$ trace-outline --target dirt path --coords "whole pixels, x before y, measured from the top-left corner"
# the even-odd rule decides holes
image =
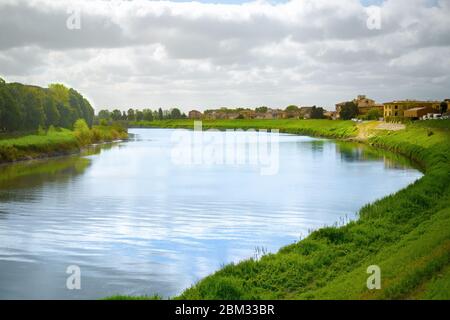
[[[373,135],[374,135],[374,130],[385,130],[394,131],[403,130],[407,127],[403,124],[393,123],[389,123],[378,121],[372,121],[368,122],[365,122],[358,124],[358,135],[355,140],[363,141],[367,140],[369,138]]]

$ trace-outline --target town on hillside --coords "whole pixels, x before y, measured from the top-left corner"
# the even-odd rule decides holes
[[[335,106],[335,111],[328,111],[321,107],[311,106],[299,106],[291,105],[283,109],[275,109],[263,106],[254,109],[246,108],[240,108],[236,109],[224,108],[208,110],[201,112],[197,110],[192,110],[187,114],[190,119],[204,120],[227,119],[324,119],[339,120],[383,120],[393,122],[401,121],[406,119],[415,120],[420,120],[441,118],[445,119],[449,117],[448,107],[450,104],[450,99],[446,99],[442,101],[399,100],[383,103],[378,103],[374,100],[369,98],[364,95],[358,95],[355,99],[338,103]]]

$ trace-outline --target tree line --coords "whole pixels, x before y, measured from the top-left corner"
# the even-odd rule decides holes
[[[0,132],[7,132],[36,130],[40,128],[48,128],[52,126],[72,129],[76,120],[83,118],[90,127],[94,119],[94,110],[87,99],[86,99],[78,92],[61,84],[51,84],[46,88],[18,83],[6,83],[4,79],[0,78]]]
[[[146,109],[140,110],[131,108],[126,111],[121,111],[117,109],[110,111],[106,109],[100,110],[96,118],[100,121],[151,121],[155,120],[176,119],[182,119],[187,118],[186,114],[181,112],[179,108],[174,108],[166,110],[160,108],[156,110]]]

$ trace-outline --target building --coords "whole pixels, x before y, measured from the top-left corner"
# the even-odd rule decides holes
[[[195,119],[197,120],[202,119],[202,115],[203,116],[201,112],[196,110],[192,110],[190,111],[189,111],[188,115],[189,119]]]
[[[299,110],[299,118],[302,119],[309,119],[311,118],[311,114],[313,109],[313,107],[308,107],[304,106],[306,107],[300,107]]]
[[[427,113],[431,113],[435,112],[438,113],[440,109],[440,101],[428,101],[406,100],[400,101],[395,101],[384,103],[384,108],[383,112],[384,118],[391,117],[405,117],[405,111],[411,109],[415,109],[425,108],[432,111]],[[406,113],[413,116],[414,112],[410,113]],[[419,113],[423,112],[415,110]]]
[[[419,119],[426,115],[430,113],[434,113],[435,111],[433,108],[429,107],[419,107],[417,108],[413,108],[405,110],[404,111],[404,117],[414,119]]]
[[[324,117],[328,119],[335,120],[337,119],[337,115],[336,111],[325,111],[324,113]]]
[[[283,119],[287,117],[287,115],[285,111],[278,109],[268,109],[264,116],[264,119]]]
[[[358,95],[356,98],[351,101],[347,101],[336,104],[336,117],[339,118],[339,116],[341,109],[345,104],[349,102],[353,102],[358,108],[358,112],[360,115],[364,115],[368,113],[371,109],[377,109],[381,112],[379,113],[383,115],[384,107],[382,104],[378,104],[372,99],[367,98],[365,95]]]

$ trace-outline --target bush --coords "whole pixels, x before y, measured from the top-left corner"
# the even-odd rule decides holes
[[[78,142],[81,146],[90,144],[92,141],[92,134],[85,120],[83,119],[79,119],[75,122],[74,127],[74,133],[76,138]]]
[[[355,118],[358,114],[358,106],[353,102],[346,102],[341,108],[339,115],[342,120],[349,120]]]
[[[380,110],[376,108],[375,108],[368,110],[367,116],[368,120],[377,120],[383,116]]]
[[[45,136],[47,134],[44,128],[40,125],[39,126],[37,131],[37,135],[41,136]]]

